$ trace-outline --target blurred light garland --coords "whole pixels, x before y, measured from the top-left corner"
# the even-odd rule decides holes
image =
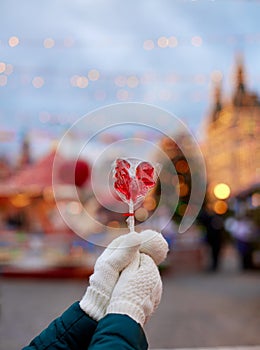
[[[188,36],[181,36],[173,33],[168,36],[164,35],[160,35],[157,37],[147,38],[142,41],[138,40],[137,41],[129,40],[124,41],[120,38],[116,39],[111,37],[105,37],[99,40],[96,40],[91,43],[91,49],[100,48],[127,47],[132,46],[142,48],[146,50],[161,49],[169,48],[170,49],[175,49],[180,46],[187,45],[198,47],[202,46],[205,44],[209,45],[213,44],[234,45],[246,43],[247,44],[258,44],[260,41],[260,31],[247,34],[237,33],[232,33],[225,35],[218,34],[212,35],[200,35],[196,34]],[[42,38],[31,38],[20,35],[5,37],[0,37],[0,46],[12,49],[18,48],[45,49],[90,49],[83,41],[71,37],[57,38],[50,37]]]
[[[155,71],[149,71],[142,74],[129,74],[125,73],[117,74],[110,74],[106,72],[101,72],[96,69],[78,69],[77,72],[70,72],[66,69],[62,70],[55,70],[54,68],[44,67],[30,67],[19,65],[15,65],[5,62],[0,62],[0,87],[7,85],[7,78],[12,76],[16,78],[16,87],[30,85],[35,88],[40,88],[46,85],[50,84],[53,86],[53,79],[57,81],[67,81],[67,87],[84,89],[90,87],[90,84],[101,85],[104,83],[110,83],[115,87],[133,90],[147,85],[158,84],[164,84],[164,87],[177,85],[191,83],[197,86],[208,86],[209,82],[218,83],[225,79],[225,78],[220,70],[214,70],[209,73],[204,73],[200,72],[195,74],[182,74],[172,71],[165,73],[159,73]],[[256,74],[247,78],[250,83],[260,81],[260,75]]]

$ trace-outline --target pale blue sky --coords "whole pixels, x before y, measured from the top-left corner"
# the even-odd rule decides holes
[[[59,136],[68,125],[93,109],[117,102],[147,102],[163,108],[175,114],[184,121],[199,138],[201,125],[210,107],[211,85],[210,77],[213,71],[221,71],[223,75],[223,89],[228,95],[232,89],[231,76],[237,52],[242,52],[245,60],[249,88],[260,93],[260,68],[259,64],[260,50],[260,1],[224,0],[143,0],[139,1],[99,0],[95,1],[81,0],[44,0],[2,0],[0,16],[0,62],[12,65],[13,73],[0,72],[0,108],[1,130],[10,130],[16,133],[12,142],[0,142],[0,154],[19,143],[22,133],[32,130],[35,137],[41,132],[41,140]],[[70,80],[73,75],[86,76],[91,69],[99,70],[100,78],[96,81],[90,81],[87,88],[72,87]],[[117,86],[114,81],[120,74],[124,77],[135,76],[139,83],[137,87]],[[171,48],[159,48],[156,41],[163,36],[167,38],[174,36],[178,39],[178,46]],[[55,42],[54,47],[47,49],[43,47],[43,40],[51,37]],[[35,77],[42,77],[45,84],[40,88],[35,88],[32,83]],[[16,47],[10,47],[7,40],[16,35],[20,41]],[[144,50],[143,45],[146,40],[153,40],[155,48],[151,50]],[[200,46],[195,46],[190,42],[194,36],[201,36],[202,42]],[[1,78],[4,74],[8,78]]]

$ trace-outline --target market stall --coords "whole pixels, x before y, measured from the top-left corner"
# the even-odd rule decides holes
[[[80,160],[73,169],[71,161],[65,160],[53,150],[35,163],[28,165],[11,177],[0,184],[0,205],[1,209],[0,244],[0,266],[2,275],[9,276],[66,277],[78,277],[87,275],[91,272],[96,252],[95,247],[78,236],[70,230],[62,219],[56,205],[56,200],[64,201],[64,206],[71,202],[73,194],[72,186],[79,188],[84,185],[89,174],[88,164]],[[52,180],[52,171],[54,159],[59,166],[60,172],[59,180],[55,182],[55,186],[59,186],[54,199]],[[61,195],[57,199],[57,193]]]

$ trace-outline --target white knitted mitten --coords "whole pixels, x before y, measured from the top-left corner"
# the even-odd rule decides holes
[[[159,304],[162,292],[162,284],[158,268],[152,258],[145,254],[141,253],[136,253],[136,256],[133,262],[126,267],[121,274],[112,294],[110,302],[107,308],[107,314],[115,313],[116,314],[124,314],[129,316],[142,326],[148,319]]]
[[[114,287],[119,277],[120,272],[131,262],[132,262],[139,248],[141,241],[140,235],[134,232],[119,237],[112,241],[102,254],[97,260],[94,267],[94,271],[89,280],[89,286],[87,289],[85,294],[79,304],[82,310],[95,320],[98,321],[104,316]]]
[[[142,242],[139,251],[148,255],[153,258],[154,262],[158,265],[164,261],[166,257],[169,250],[168,244],[162,234],[152,230],[145,230],[140,233],[142,240]]]

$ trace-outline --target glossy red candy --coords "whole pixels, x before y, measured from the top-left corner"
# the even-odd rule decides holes
[[[115,179],[114,186],[115,189],[119,195],[125,202],[129,203],[131,200],[133,204],[136,204],[140,199],[144,198],[150,188],[152,188],[155,184],[154,175],[155,177],[155,172],[154,168],[150,163],[146,162],[140,162],[136,167],[136,161],[133,165],[130,160],[128,161],[124,159],[117,159],[116,162],[114,174]]]
[[[150,163],[146,162],[141,162],[137,167],[136,172],[136,176],[139,181],[141,181],[142,184],[149,188],[153,187],[155,185],[154,176],[154,168]]]
[[[115,188],[117,192],[125,197],[127,201],[129,201],[131,197],[130,190],[130,185],[131,179],[129,174],[129,170],[131,165],[127,161],[122,159],[118,159],[116,162],[115,173],[114,175],[116,180],[114,184],[114,188]]]

